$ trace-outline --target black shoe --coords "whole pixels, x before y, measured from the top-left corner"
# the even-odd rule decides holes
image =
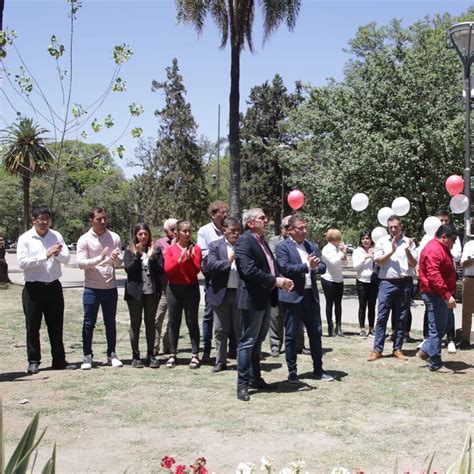
[[[290,372],[288,376],[288,382],[292,384],[298,384],[299,382],[298,376],[296,372]]]
[[[52,364],[52,369],[55,370],[75,370],[78,368],[77,365],[73,364],[70,364],[66,361],[62,362],[64,363],[56,364]]]
[[[201,359],[201,363],[204,364],[209,364],[210,360],[210,352],[206,351],[204,351]]]
[[[261,377],[249,383],[250,388],[262,390],[268,390],[273,388],[271,384],[269,384]]]
[[[227,365],[226,364],[218,363],[211,369],[212,373],[217,373],[223,371],[227,369]]]
[[[144,366],[141,360],[142,359],[133,359],[131,365],[134,368],[143,368]]]
[[[31,375],[38,374],[39,372],[39,363],[37,362],[31,361],[33,362],[29,362],[27,370],[27,373]]]
[[[272,346],[271,349],[271,356],[274,357],[279,357],[280,353],[278,346]]]
[[[435,366],[431,366],[430,365],[429,370],[433,372],[440,370],[442,368],[442,364]]]
[[[248,391],[248,387],[244,385],[242,386],[238,386],[237,389],[237,398],[242,401],[249,401],[250,399],[250,397]]]
[[[160,363],[159,362],[154,356],[152,356],[147,359],[146,364],[149,368],[155,369],[160,367]]]
[[[315,379],[323,381],[328,382],[334,381],[334,378],[324,371],[319,374],[313,372],[313,376]]]

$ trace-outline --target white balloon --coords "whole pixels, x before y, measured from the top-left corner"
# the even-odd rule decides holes
[[[357,193],[352,197],[351,202],[351,206],[353,210],[357,211],[361,211],[365,210],[368,206],[369,202],[369,199],[367,195],[363,193]]]
[[[371,235],[372,240],[375,244],[381,238],[387,235],[389,235],[388,234],[387,230],[383,227],[377,227],[373,229]]]
[[[392,203],[391,207],[396,215],[399,216],[403,216],[407,214],[409,212],[410,208],[410,203],[408,199],[404,197],[397,197]]]
[[[464,212],[468,209],[469,205],[469,202],[468,197],[462,194],[458,194],[458,195],[453,196],[450,201],[450,207],[453,213],[458,214],[460,214]]]
[[[392,208],[388,207],[383,207],[378,211],[377,218],[379,222],[382,226],[387,226],[387,222],[389,217],[393,216],[395,214]]]
[[[438,217],[434,216],[429,216],[431,217],[426,218],[423,224],[424,231],[430,236],[433,237],[438,229],[441,225],[441,222]]]

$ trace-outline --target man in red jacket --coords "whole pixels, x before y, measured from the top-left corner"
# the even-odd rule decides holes
[[[450,251],[458,235],[456,228],[450,224],[443,224],[438,229],[433,240],[428,243],[422,251],[419,260],[419,276],[420,290],[428,312],[429,333],[427,338],[416,355],[423,360],[430,361],[429,370],[436,371],[442,367],[441,354],[441,340],[446,333],[449,316],[449,310],[456,307],[454,296],[456,289],[456,272]]]

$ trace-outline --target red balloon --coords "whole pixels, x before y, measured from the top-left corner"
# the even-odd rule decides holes
[[[446,189],[451,196],[454,196],[462,192],[464,188],[464,181],[462,177],[457,175],[452,175],[446,179],[445,185]]]
[[[302,207],[304,203],[305,198],[303,193],[301,191],[297,190],[293,190],[288,194],[288,198],[287,198],[289,206],[293,209],[298,209]]]

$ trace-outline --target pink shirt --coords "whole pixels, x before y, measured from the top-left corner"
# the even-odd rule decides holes
[[[276,276],[276,273],[274,264],[273,257],[270,250],[265,241],[265,240],[264,236],[260,236],[252,231],[252,235],[254,236],[261,247],[266,257],[270,270],[272,276]]]
[[[114,261],[110,256],[111,252],[116,248],[121,249],[120,237],[115,233],[107,230],[100,236],[95,233],[91,228],[87,233],[82,235],[78,241],[77,246],[77,262],[78,268],[83,269],[85,278],[84,286],[88,288],[99,289],[109,289],[116,288],[115,268],[121,265],[123,258],[120,254]],[[102,260],[101,253],[105,247],[108,247],[108,252],[106,257]]]

